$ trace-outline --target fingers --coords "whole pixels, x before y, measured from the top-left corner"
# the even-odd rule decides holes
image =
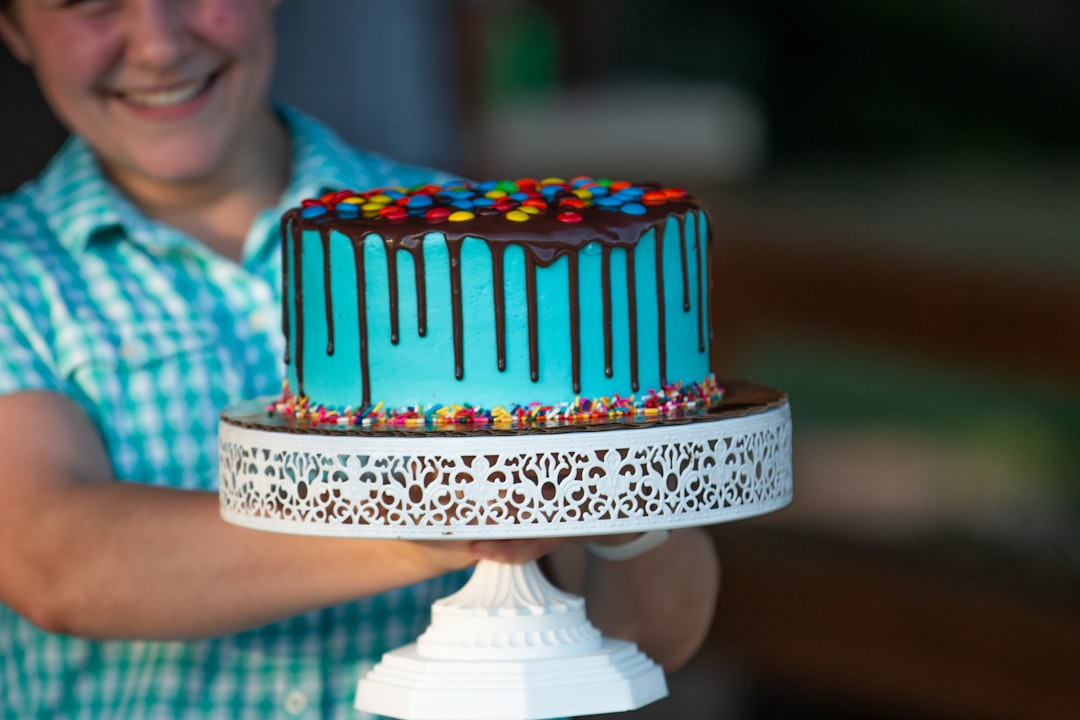
[[[470,543],[470,550],[476,559],[485,559],[500,562],[518,564],[537,560],[552,552],[566,542],[566,538],[532,538],[528,539],[494,540],[480,540]]]

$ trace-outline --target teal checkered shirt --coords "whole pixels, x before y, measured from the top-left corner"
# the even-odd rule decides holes
[[[90,150],[78,139],[70,139],[39,178],[0,201],[0,394],[31,390],[57,391],[77,401],[100,430],[117,478],[173,488],[215,489],[217,481],[217,427],[219,410],[238,400],[278,392],[283,371],[280,308],[279,217],[284,209],[331,189],[417,184],[446,178],[351,149],[330,131],[294,110],[280,110],[292,138],[293,175],[279,207],[263,210],[250,229],[239,264],[216,254],[180,232],[149,220],[107,182]],[[99,642],[45,633],[0,604],[0,718],[181,718],[360,717],[351,707],[356,679],[386,651],[412,640],[426,627],[429,604],[460,585],[460,575],[299,616],[251,632],[195,642]]]

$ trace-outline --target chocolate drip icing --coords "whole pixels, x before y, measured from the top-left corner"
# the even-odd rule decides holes
[[[658,339],[660,386],[667,386],[666,319],[666,307],[663,271],[663,228],[657,224],[655,228],[655,268],[657,289],[656,293],[657,301],[657,331]]]
[[[611,268],[611,247],[602,244],[601,267],[602,298],[604,341],[604,368],[605,376],[609,378],[613,377],[613,346],[612,313]]]
[[[568,261],[568,272],[570,324],[571,360],[573,389],[575,394],[581,393],[581,380],[580,315],[579,271],[579,253],[571,253],[567,255]]]
[[[538,309],[536,299],[537,288],[536,269],[536,264],[532,253],[526,252],[525,257],[525,272],[528,319],[528,332],[531,381],[536,382],[539,378],[539,368]]]
[[[299,393],[303,395],[302,231],[318,230],[323,242],[324,282],[329,341],[327,353],[334,352],[329,243],[331,231],[339,232],[351,240],[356,268],[360,358],[365,406],[371,404],[368,359],[368,336],[364,273],[364,241],[369,234],[378,234],[386,247],[392,343],[399,342],[399,288],[396,250],[405,249],[414,259],[418,333],[423,338],[427,331],[426,272],[422,240],[433,231],[443,235],[449,252],[455,378],[464,378],[464,322],[461,253],[463,240],[467,237],[485,241],[491,253],[496,333],[496,365],[500,371],[506,368],[506,327],[504,249],[511,243],[524,249],[530,372],[532,381],[539,381],[539,313],[537,294],[537,267],[548,267],[564,254],[568,258],[570,318],[570,338],[574,392],[581,392],[579,253],[588,243],[598,243],[601,249],[604,350],[604,371],[607,378],[614,375],[613,360],[611,253],[616,247],[625,250],[629,335],[630,378],[632,391],[640,391],[637,282],[634,251],[643,236],[651,229],[655,235],[655,249],[660,385],[667,384],[666,325],[663,268],[663,250],[665,223],[673,219],[679,223],[684,313],[691,309],[686,214],[702,209],[698,202],[690,198],[649,210],[643,217],[600,211],[590,212],[586,221],[575,225],[557,222],[554,212],[535,216],[526,224],[510,223],[500,216],[475,218],[459,227],[455,222],[432,226],[422,218],[409,218],[397,223],[373,220],[327,217],[304,219],[298,210],[289,211],[282,219],[283,277],[286,298],[292,285],[294,320],[285,306],[282,328],[286,338],[285,363],[295,362]],[[699,222],[695,222],[694,248],[697,258],[697,290],[699,351],[705,352],[704,264]],[[287,228],[291,228],[292,250],[291,274],[286,249]],[[290,323],[295,324],[295,337],[290,337]],[[711,243],[711,223],[707,241]]]
[[[706,348],[704,328],[703,291],[703,280],[702,275],[703,267],[701,241],[701,234],[700,219],[695,222],[694,244],[697,261],[697,300],[698,322],[699,352],[705,352]],[[708,228],[709,237],[711,237],[712,228],[710,223]]]
[[[493,298],[495,317],[495,326],[497,353],[497,366],[499,371],[505,371],[506,365],[506,331],[504,259],[505,245],[489,245],[492,256],[492,266]]]
[[[364,245],[367,234],[357,236],[350,236],[353,251],[357,289],[357,311],[359,338],[360,371],[362,375],[362,403],[365,409],[371,405],[367,317],[366,298],[366,275]],[[299,376],[300,369],[298,365],[297,371]]]
[[[455,378],[460,380],[464,377],[463,318],[463,308],[461,268],[461,255],[462,237],[452,239],[448,237],[447,242],[450,259],[450,275],[455,365]]]
[[[334,342],[333,295],[331,287],[330,235],[328,229],[320,229],[320,237],[324,261],[323,265],[324,297],[327,332],[327,344],[326,355],[333,356],[335,347]]]
[[[293,291],[295,307],[295,318],[296,334],[295,338],[296,354],[295,361],[299,394],[304,396],[303,373],[303,350],[304,334],[302,271],[302,250],[303,228],[298,224],[293,224],[292,229],[294,285]],[[285,298],[289,297],[286,290]]]
[[[686,216],[676,216],[675,219],[678,224],[678,229],[680,241],[680,254],[683,292],[683,308],[684,312],[688,312],[691,308],[690,299],[690,292],[688,272],[688,258],[686,232]]]
[[[626,275],[629,336],[629,351],[631,383],[632,392],[638,392],[640,388],[639,380],[637,304],[637,294],[635,260],[636,253],[634,245],[626,249]]]
[[[287,298],[290,281],[289,268],[287,235],[288,231],[289,215],[285,215],[279,227],[281,246],[281,257],[280,255],[282,278],[283,298]],[[285,339],[285,345],[283,361],[285,365],[290,364],[290,317],[287,300],[282,301],[282,332]]]

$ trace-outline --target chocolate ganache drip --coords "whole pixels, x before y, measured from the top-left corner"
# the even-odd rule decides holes
[[[657,338],[661,385],[666,385],[667,362],[663,252],[667,222],[676,221],[680,245],[683,311],[691,311],[687,237],[687,215],[705,211],[700,203],[680,190],[616,183],[602,189],[597,183],[549,188],[546,181],[510,198],[484,203],[485,184],[431,185],[392,197],[385,190],[334,193],[287,212],[282,219],[284,297],[288,298],[292,282],[293,319],[285,302],[282,326],[286,339],[285,363],[295,362],[299,394],[303,395],[303,302],[302,271],[304,231],[316,231],[321,241],[328,343],[327,354],[334,353],[333,306],[330,267],[334,232],[344,236],[353,247],[364,405],[371,406],[368,358],[368,309],[366,305],[364,249],[366,241],[382,241],[386,252],[389,294],[388,305],[392,344],[398,344],[399,289],[396,252],[408,251],[414,262],[419,336],[427,334],[427,288],[423,246],[425,235],[441,233],[449,254],[455,378],[464,377],[462,243],[466,237],[485,242],[491,254],[497,369],[506,369],[505,248],[514,244],[524,250],[530,372],[533,381],[539,380],[539,340],[536,267],[547,267],[567,256],[570,347],[574,393],[581,391],[579,254],[588,244],[600,245],[605,376],[613,376],[611,251],[618,248],[625,250],[631,385],[636,393],[639,389],[638,295],[634,253],[642,238],[652,231],[655,247]],[[696,286],[699,351],[705,352],[701,229],[694,232],[693,247],[697,262]],[[582,188],[596,193],[592,201],[583,201]],[[286,237],[292,242],[292,265],[284,245]],[[360,214],[358,205],[380,207]],[[295,337],[290,336],[290,321],[295,327]],[[370,202],[376,195],[387,202]],[[343,198],[360,198],[345,204]],[[711,242],[711,222],[706,242]],[[473,211],[457,209],[468,205]]]

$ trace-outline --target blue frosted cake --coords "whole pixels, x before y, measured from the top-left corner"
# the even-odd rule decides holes
[[[653,415],[718,402],[720,391],[709,368],[708,280],[709,222],[702,205],[681,189],[581,177],[566,181],[559,179],[481,182],[337,192],[305,201],[282,218],[286,382],[274,411],[307,421],[365,425],[375,424],[482,423],[593,420],[631,414]]]

